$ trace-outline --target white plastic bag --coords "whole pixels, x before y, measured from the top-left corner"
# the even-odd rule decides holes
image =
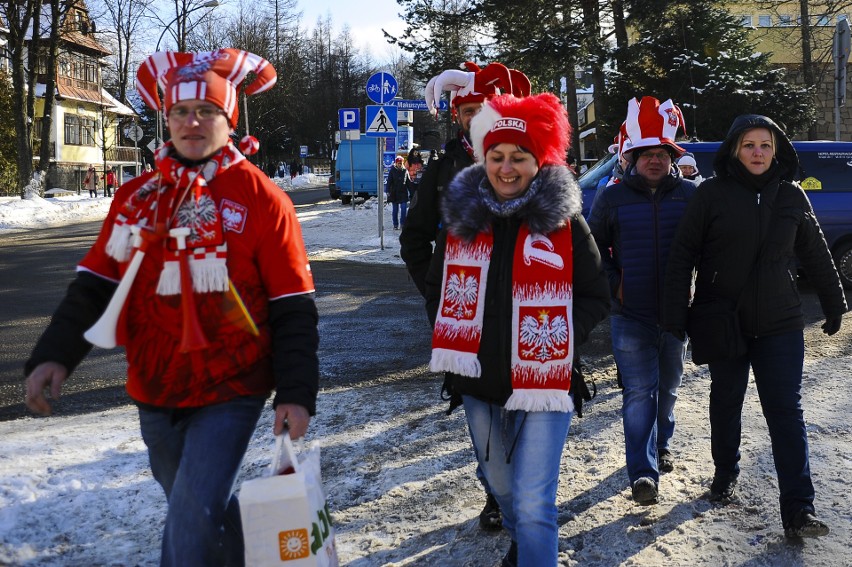
[[[279,566],[296,567],[338,567],[338,561],[330,515],[321,481],[319,444],[315,442],[297,455],[287,433],[276,437],[275,454],[265,477],[244,481],[239,494],[239,498],[246,553],[246,565],[253,567]]]

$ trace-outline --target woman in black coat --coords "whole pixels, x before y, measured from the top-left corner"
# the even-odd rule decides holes
[[[401,156],[397,156],[393,165],[389,170],[387,177],[385,191],[388,202],[392,203],[392,218],[394,230],[399,230],[400,226],[405,224],[406,220],[408,200],[409,200],[410,177],[404,163],[404,158]]]
[[[816,518],[809,464],[807,435],[800,400],[804,354],[804,320],[795,276],[798,259],[818,293],[826,320],[821,329],[830,336],[838,331],[847,308],[841,284],[826,243],[806,194],[792,179],[798,174],[799,159],[785,133],[768,117],[744,114],[735,120],[714,159],[715,176],[701,184],[682,218],[672,249],[666,275],[664,327],[678,334],[693,329],[693,361],[708,364],[711,376],[710,412],[711,448],[716,472],[710,490],[710,500],[729,500],[735,492],[739,470],[742,408],[751,368],[770,433],[779,486],[782,523],[787,537],[813,537],[828,534],[829,528]],[[722,338],[725,329],[734,329],[721,354],[713,351],[713,339]],[[688,309],[692,271],[697,268],[693,307]]]
[[[480,467],[503,514],[503,524],[513,541],[501,565],[516,567],[557,565],[558,539],[556,496],[562,452],[576,403],[571,389],[575,347],[585,341],[594,326],[606,316],[609,305],[608,286],[601,267],[599,253],[581,213],[581,192],[565,161],[569,129],[566,111],[556,96],[549,93],[530,97],[496,96],[471,121],[471,142],[481,164],[464,169],[453,179],[441,200],[444,223],[426,280],[427,311],[434,328],[431,370],[446,371],[452,392],[462,397],[469,430]]]

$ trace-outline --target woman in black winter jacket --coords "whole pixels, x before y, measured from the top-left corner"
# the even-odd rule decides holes
[[[525,98],[503,95],[488,101],[471,123],[471,141],[481,164],[460,171],[445,191],[441,207],[444,224],[426,280],[427,312],[434,326],[431,369],[449,373],[453,391],[462,397],[470,434],[479,464],[503,514],[503,523],[513,542],[502,564],[506,566],[556,566],[558,545],[556,497],[562,452],[575,407],[571,389],[574,349],[608,313],[609,294],[598,251],[581,213],[581,193],[565,161],[569,130],[566,113],[557,97],[549,93]]]
[[[807,437],[800,400],[804,354],[804,320],[795,275],[797,258],[817,291],[826,320],[821,329],[830,336],[838,331],[847,308],[841,284],[826,243],[806,194],[792,179],[798,174],[799,159],[785,133],[768,117],[746,114],[735,119],[713,162],[716,176],[701,184],[682,218],[673,244],[666,274],[664,327],[682,335],[686,329],[710,329],[726,313],[734,312],[744,340],[733,341],[726,355],[706,355],[707,360],[696,360],[704,344],[698,332],[694,338],[693,357],[697,363],[708,362],[711,376],[710,412],[711,448],[716,472],[710,490],[710,500],[727,500],[734,494],[739,470],[742,408],[751,367],[770,434],[779,485],[782,523],[787,537],[813,537],[828,534],[829,528],[815,517],[813,484],[810,476]],[[698,268],[693,307],[688,309],[692,269]]]

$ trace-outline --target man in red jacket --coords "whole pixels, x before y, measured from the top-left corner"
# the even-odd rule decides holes
[[[26,405],[35,413],[46,415],[52,411],[43,393],[47,388],[55,400],[65,380],[91,347],[86,338],[100,346],[125,345],[128,364],[127,391],[138,407],[142,436],[148,448],[152,473],[167,494],[168,508],[162,544],[161,566],[243,565],[244,548],[239,507],[233,490],[242,460],[269,394],[274,390],[274,433],[279,434],[287,427],[292,438],[303,436],[315,411],[318,382],[318,338],[314,286],[301,233],[292,202],[229,141],[238,117],[238,87],[250,72],[256,75],[245,94],[265,91],[275,85],[276,72],[266,60],[235,48],[201,53],[155,53],[140,66],[136,85],[145,102],[154,109],[162,107],[156,83],[165,86],[164,108],[171,140],[156,153],[156,171],[142,175],[120,187],[98,238],[78,267],[78,274],[26,365]],[[257,140],[244,138],[240,145],[243,151],[257,148]]]

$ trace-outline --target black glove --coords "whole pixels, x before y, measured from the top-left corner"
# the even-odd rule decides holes
[[[842,316],[839,315],[835,317],[828,317],[825,322],[821,327],[824,333],[829,336],[833,335],[840,330],[842,320]]]

